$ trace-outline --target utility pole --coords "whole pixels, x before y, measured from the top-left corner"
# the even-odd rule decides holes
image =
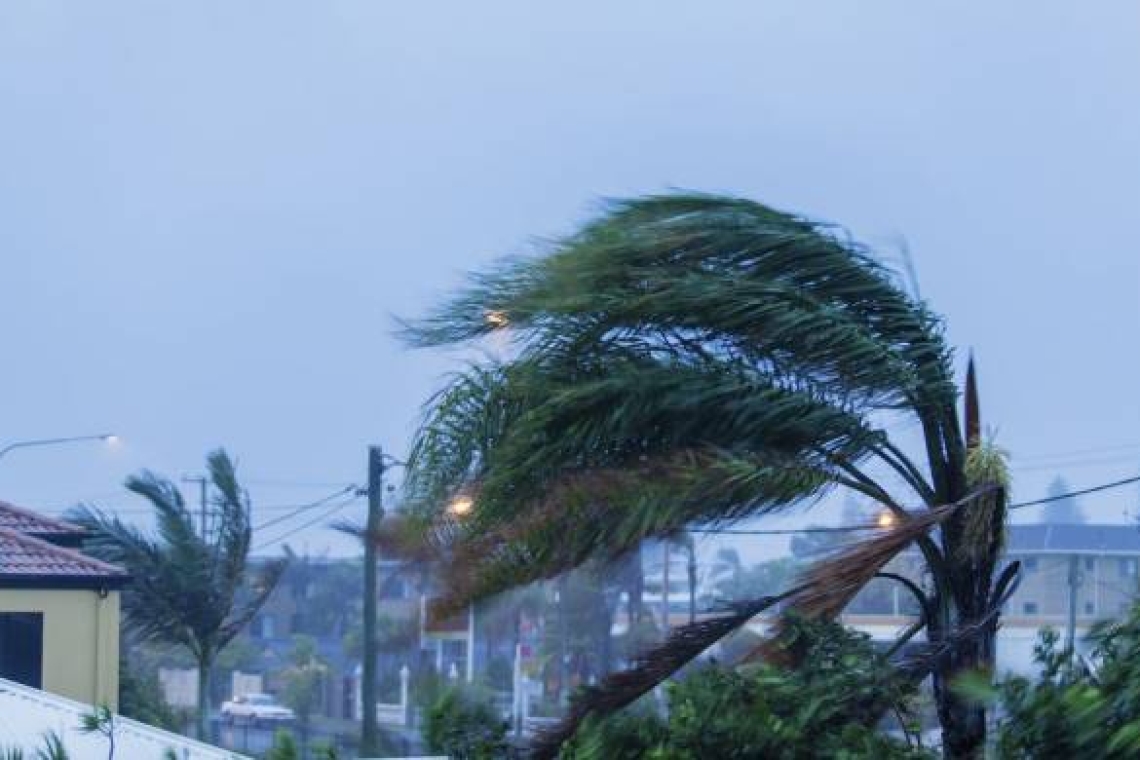
[[[378,754],[377,686],[377,549],[375,539],[380,527],[383,516],[382,496],[385,467],[384,456],[380,446],[371,446],[368,450],[367,468],[368,476],[367,494],[368,500],[368,513],[364,543],[364,589],[363,612],[363,654],[361,691],[363,720],[360,751],[360,757],[374,757]]]
[[[1068,626],[1066,638],[1066,645],[1071,653],[1075,652],[1075,635],[1079,578],[1078,563],[1078,555],[1070,555],[1069,562],[1068,584],[1069,588],[1068,609]]]
[[[197,483],[200,489],[199,502],[200,534],[204,541],[206,539],[207,531],[207,508],[208,496],[207,492],[208,482],[206,476],[183,476],[182,481],[188,483]]]

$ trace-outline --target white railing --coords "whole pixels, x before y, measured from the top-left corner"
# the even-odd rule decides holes
[[[105,760],[107,753],[107,738],[96,734],[85,734],[79,731],[80,717],[92,711],[92,706],[0,678],[0,746],[22,748],[27,754],[41,747],[45,733],[53,732],[59,735],[68,750],[71,760]],[[245,756],[197,741],[126,718],[116,715],[114,721],[116,756],[136,760],[162,760],[170,749],[181,760],[250,760]]]

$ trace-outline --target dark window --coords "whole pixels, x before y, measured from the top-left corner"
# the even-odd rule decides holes
[[[1094,603],[1090,601],[1086,601],[1084,604],[1084,609],[1085,615],[1091,616],[1094,615]]]
[[[1026,615],[1036,615],[1038,611],[1038,607],[1037,603],[1033,602],[1025,602],[1023,605],[1023,613]]]
[[[1095,558],[1091,557],[1086,557],[1084,564],[1086,570],[1091,571],[1095,569]]]
[[[1037,557],[1028,557],[1023,560],[1023,566],[1026,571],[1035,571],[1037,568]]]
[[[42,688],[43,617],[42,613],[0,613],[0,677],[36,688]]]

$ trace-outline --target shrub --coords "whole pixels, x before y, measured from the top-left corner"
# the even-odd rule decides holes
[[[508,725],[489,702],[474,691],[461,686],[454,686],[443,692],[429,710],[423,728],[423,738],[432,752],[445,754],[454,760],[497,760],[510,754],[506,737]]]
[[[622,760],[640,758],[659,760],[700,760],[704,758],[731,758],[739,760],[862,758],[893,760],[928,758],[932,755],[878,731],[878,717],[893,708],[905,712],[912,690],[872,648],[866,637],[833,625],[796,624],[796,646],[805,648],[801,667],[790,670],[770,665],[755,665],[740,669],[709,666],[693,670],[684,679],[667,684],[668,717],[656,716],[647,706],[603,720],[588,721],[563,751],[564,760]]]
[[[1043,632],[1034,654],[1042,670],[1035,680],[1018,677],[1006,679],[996,690],[1007,715],[1000,725],[997,746],[999,757],[1012,759],[1058,760],[1077,757],[1120,758],[1140,758],[1140,608],[1134,608],[1127,619],[1118,623],[1101,624],[1090,633],[1092,673],[1083,661],[1075,660],[1067,649],[1058,649],[1058,634],[1051,630]]]

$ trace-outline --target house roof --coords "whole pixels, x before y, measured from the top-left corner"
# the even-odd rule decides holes
[[[0,528],[13,530],[17,532],[66,546],[78,546],[86,531],[81,527],[72,523],[38,514],[32,511],[0,500]]]
[[[1009,555],[1044,554],[1083,554],[1140,556],[1140,528],[1134,525],[1112,524],[1035,524],[1010,526],[1006,550]]]
[[[128,579],[127,574],[120,568],[85,555],[77,550],[60,546],[9,528],[0,528],[0,588],[32,588],[55,589],[73,588],[92,589],[112,589],[121,587]]]

